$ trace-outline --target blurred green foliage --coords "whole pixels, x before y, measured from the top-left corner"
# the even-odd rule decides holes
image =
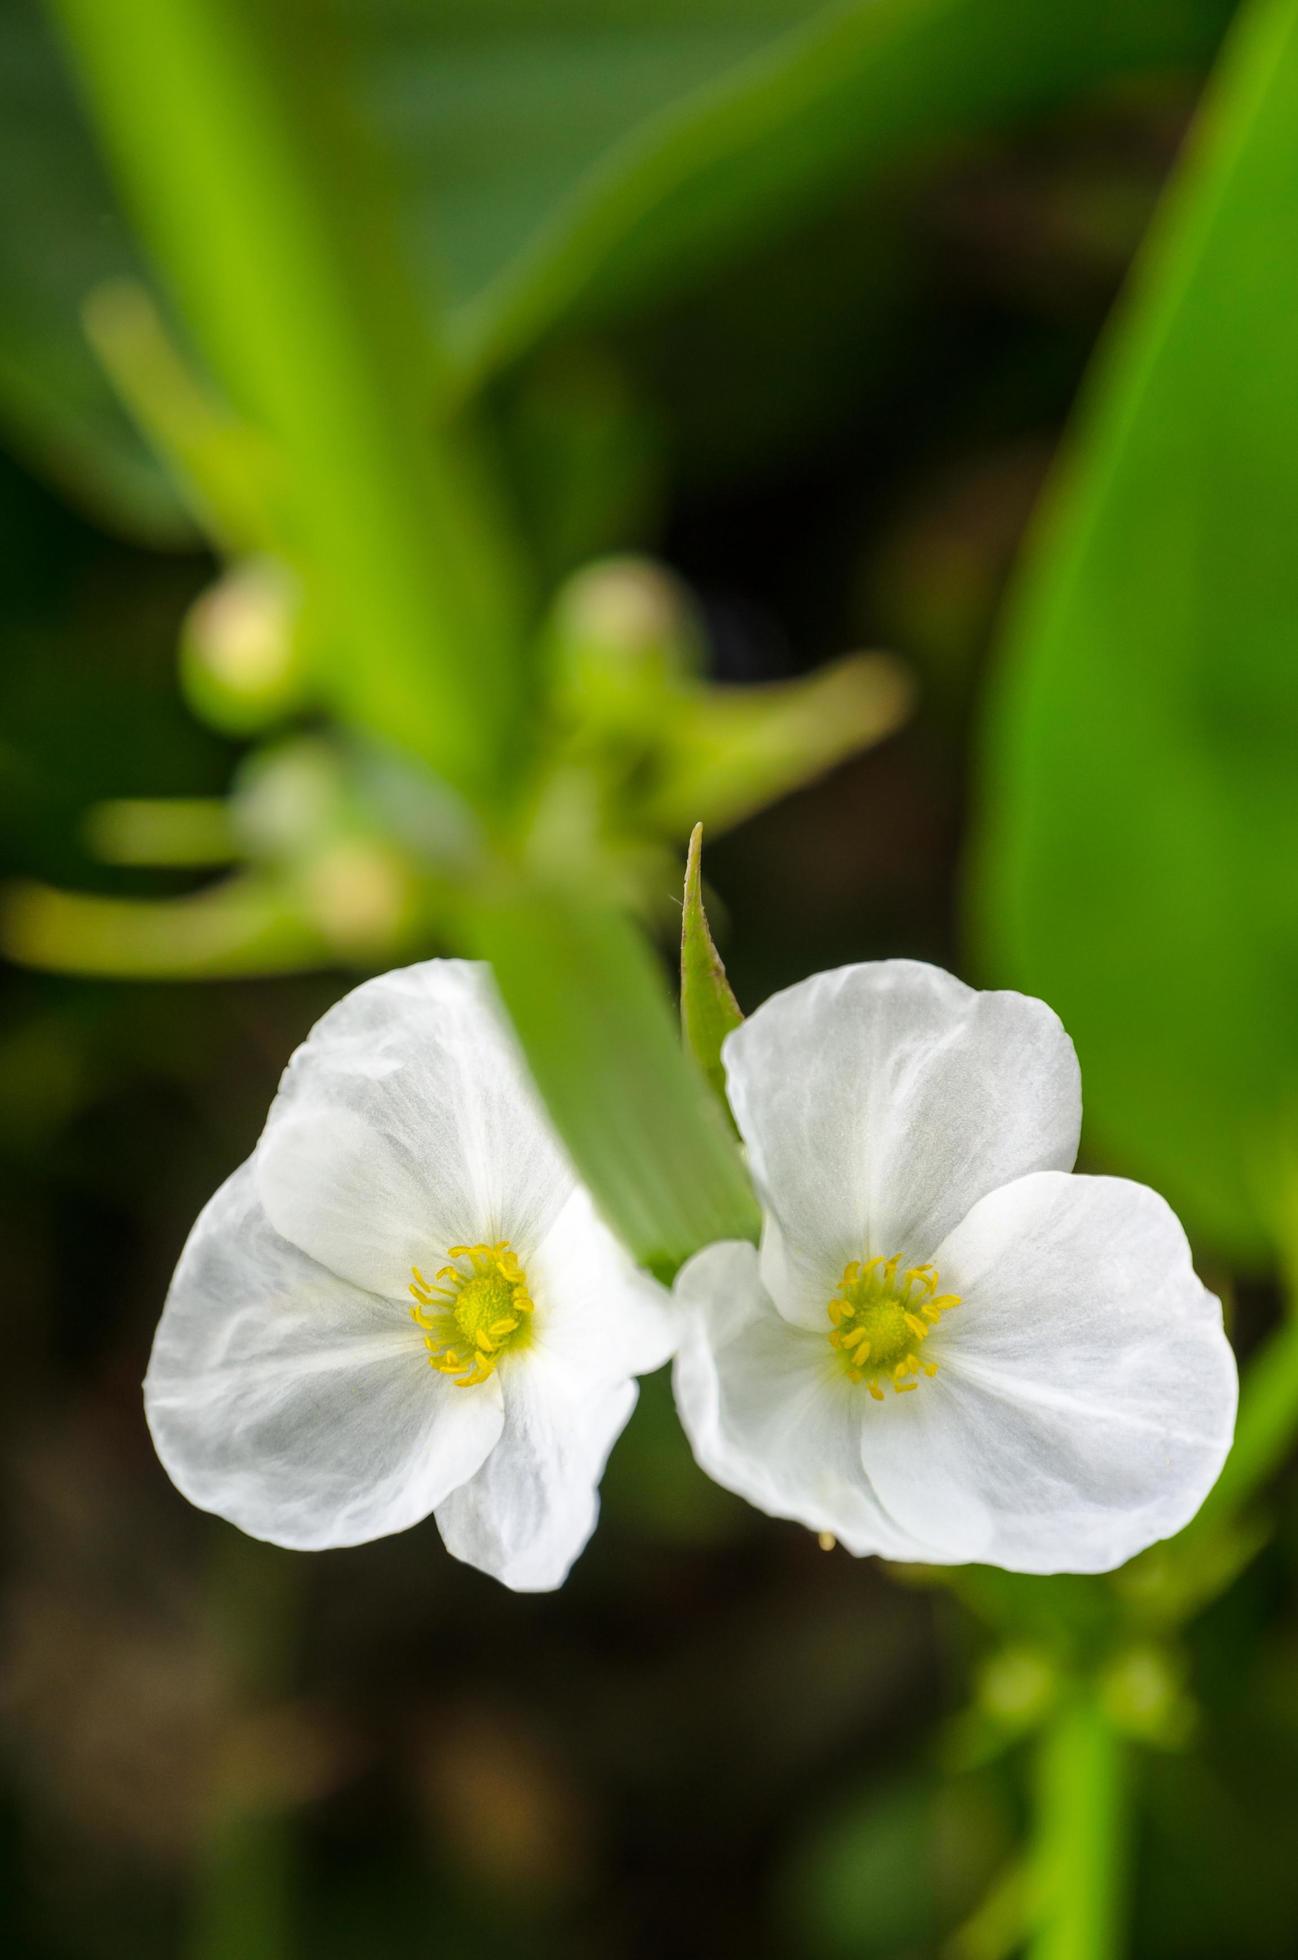
[[[988,830],[971,918],[990,965],[1053,1002],[1080,1046],[1095,1146],[1160,1187],[1215,1245],[1254,1260],[1291,1255],[1298,1209],[1298,1016],[1293,1012],[1298,965],[1298,808],[1298,570],[1290,530],[1298,495],[1298,372],[1292,334],[1298,265],[1277,243],[1292,232],[1298,116],[1298,24],[1290,7],[1267,5],[1242,30],[1200,124],[1180,182],[1136,273],[1074,431],[1071,454],[1024,574],[984,761]]]
[[[1080,15],[1015,0],[855,0],[828,8],[817,0],[563,0],[540,20],[531,0],[354,0],[340,8],[364,109],[382,131],[412,261],[430,301],[450,309],[452,342],[473,375],[494,367],[566,319],[601,318],[702,278],[770,232],[788,231],[826,199],[892,159],[1066,100],[1109,76],[1157,71],[1206,58],[1229,11],[1227,0],[1108,0]],[[121,419],[75,329],[78,306],[102,280],[140,264],[50,43],[38,0],[13,0],[4,20],[3,62],[11,169],[41,197],[60,251],[37,257],[22,248],[29,207],[13,208],[11,233],[0,233],[5,319],[4,396],[20,436],[124,522],[166,523],[166,493]]]

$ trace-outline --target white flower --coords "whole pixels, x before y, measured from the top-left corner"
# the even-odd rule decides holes
[[[345,1546],[403,1529],[433,1513],[449,1551],[521,1591],[557,1587],[593,1531],[603,1466],[636,1401],[635,1375],[660,1365],[672,1352],[674,1315],[665,1292],[636,1269],[595,1213],[548,1126],[482,966],[437,960],[362,984],[326,1014],[290,1063],[253,1156],[219,1190],[196,1222],[172,1283],[145,1382],[147,1416],[161,1461],[182,1493],[256,1536],[298,1549]]]
[[[1218,1475],[1232,1438],[1238,1379],[1217,1303],[1195,1277],[1182,1227],[1154,1192],[1123,1179],[1070,1175],[1080,1129],[1080,1084],[1072,1044],[1047,1006],[1014,993],[977,993],[938,969],[897,960],[823,973],[772,998],[725,1042],[728,1089],[765,1210],[761,1250],[725,1242],[697,1254],[677,1281],[693,1322],[676,1361],[676,1401],[699,1463],[716,1479],[770,1513],[833,1535],[854,1553],[936,1563],[979,1561],[1028,1572],[1108,1570],[1189,1521]]]

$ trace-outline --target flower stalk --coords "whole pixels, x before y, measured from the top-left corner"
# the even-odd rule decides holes
[[[1128,1778],[1127,1747],[1088,1687],[1066,1700],[1043,1734],[1038,1752],[1035,1863],[1036,1929],[1027,1948],[1029,1960],[1118,1960],[1123,1950],[1127,1865]]]
[[[293,1945],[294,1893],[294,1830],[288,1794],[238,1735],[239,1723],[213,1766],[184,1952],[186,1960],[275,1960]],[[207,1625],[232,1691],[245,1712],[269,1708],[290,1693],[299,1627],[298,1571],[263,1545],[236,1533],[222,1531],[214,1538],[207,1587]]]

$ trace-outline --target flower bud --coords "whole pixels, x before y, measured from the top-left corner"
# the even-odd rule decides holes
[[[301,624],[302,602],[298,582],[286,568],[270,559],[251,559],[227,571],[191,606],[182,630],[180,652],[181,686],[194,713],[223,732],[235,736],[254,734],[302,707],[306,695],[307,663]]]
[[[1184,1668],[1175,1654],[1150,1642],[1129,1647],[1110,1662],[1101,1681],[1104,1709],[1116,1728],[1135,1739],[1173,1749],[1184,1743],[1194,1725],[1196,1711],[1183,1686]]]
[[[309,919],[343,957],[363,959],[386,952],[407,940],[418,918],[419,892],[412,868],[399,852],[379,839],[358,836],[339,839],[304,867],[299,883],[301,903]]]
[[[350,797],[341,756],[325,738],[305,734],[256,751],[246,759],[236,775],[231,799],[233,820],[237,837],[249,858],[283,860],[301,859],[319,848],[322,840],[346,827]]]
[[[1015,1731],[1024,1731],[1033,1727],[1044,1718],[1054,1701],[1058,1685],[1056,1669],[1047,1655],[1031,1646],[1014,1645],[1001,1648],[987,1659],[979,1673],[977,1689],[978,1706],[1000,1726]]]
[[[662,702],[679,684],[699,674],[703,664],[701,628],[693,601],[683,584],[654,562],[627,556],[605,560],[582,569],[565,583],[555,600],[548,631],[559,699],[582,720],[619,724],[642,724],[646,708]]]

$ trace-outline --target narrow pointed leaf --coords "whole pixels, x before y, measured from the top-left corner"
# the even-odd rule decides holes
[[[732,1125],[720,1052],[726,1036],[744,1020],[710,931],[703,902],[701,883],[702,824],[696,824],[690,838],[685,875],[681,949],[681,1022],[685,1044],[714,1090]]]

